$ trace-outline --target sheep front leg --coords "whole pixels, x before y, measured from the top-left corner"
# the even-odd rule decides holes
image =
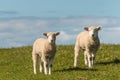
[[[78,66],[77,65],[77,62],[79,54],[79,49],[80,51],[79,47],[77,47],[75,46],[74,59],[74,67]]]
[[[47,61],[44,61],[44,74],[47,75],[48,71],[48,65]]]
[[[50,59],[49,64],[49,75],[51,75],[52,71],[52,69],[53,59]]]
[[[90,53],[88,55],[88,64],[89,68],[92,68],[92,57]]]
[[[33,62],[34,74],[37,74],[37,69],[36,71],[37,65],[37,55],[36,54],[32,54]]]
[[[92,53],[92,66],[93,66],[95,58],[96,54],[95,56],[95,53]]]
[[[84,51],[84,57],[85,65],[88,65],[88,58],[87,53],[88,52]]]

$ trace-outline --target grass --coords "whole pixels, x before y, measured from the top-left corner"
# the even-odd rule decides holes
[[[102,44],[96,56],[96,58],[94,66],[92,69],[89,69],[88,67],[84,65],[83,53],[80,54],[78,62],[78,68],[74,68],[73,66],[74,50],[74,46],[72,45],[63,45],[57,46],[57,52],[55,58],[55,62],[54,60],[52,75],[47,75],[47,76],[42,73],[39,72],[39,70],[38,70],[38,74],[36,75],[33,74],[33,69],[31,56],[32,48],[31,46],[28,46],[16,48],[1,48],[0,51],[0,80],[120,80],[120,45],[114,45],[106,44]]]

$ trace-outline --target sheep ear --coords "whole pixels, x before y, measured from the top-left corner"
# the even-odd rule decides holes
[[[61,32],[56,32],[56,36],[58,36],[60,33]]]
[[[47,33],[43,33],[44,36],[47,36]]]
[[[102,26],[98,26],[97,29],[100,30],[102,29]]]
[[[84,30],[88,31],[88,27],[84,27]]]

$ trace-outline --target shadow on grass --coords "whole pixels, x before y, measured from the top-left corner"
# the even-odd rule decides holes
[[[65,68],[61,70],[57,70],[54,72],[63,72],[76,71],[99,71],[97,69],[91,68],[92,69],[86,68],[81,68],[77,67],[75,68]]]
[[[120,60],[116,58],[112,61],[104,62],[99,62],[95,64],[98,64],[106,65],[111,64],[120,64]]]
[[[53,72],[63,72],[76,71],[98,71],[98,69],[90,68],[78,68],[80,67],[74,68],[75,67],[71,68],[64,68],[60,70],[56,70]],[[103,65],[116,64],[120,64],[120,59],[115,58],[113,61],[103,62],[99,62],[95,64],[97,64],[100,65],[98,64]]]

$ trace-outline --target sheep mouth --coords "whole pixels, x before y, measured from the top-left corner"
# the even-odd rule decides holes
[[[97,38],[97,35],[96,37],[93,33],[92,38]]]
[[[55,43],[55,41],[53,40],[51,40],[50,43]]]

